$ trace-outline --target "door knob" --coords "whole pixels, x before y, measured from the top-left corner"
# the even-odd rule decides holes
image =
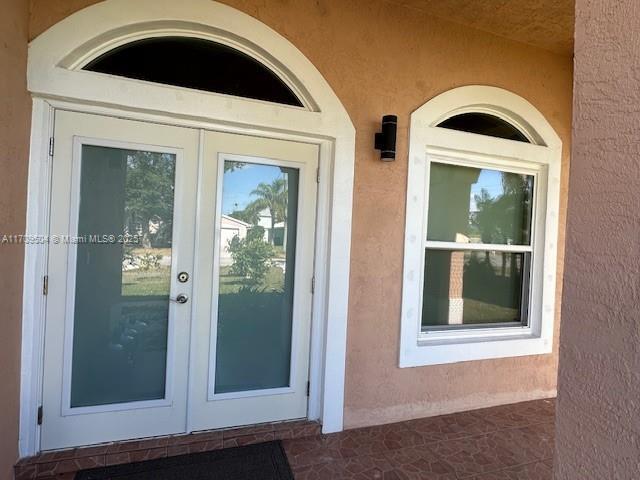
[[[185,294],[180,294],[174,299],[170,299],[170,300],[180,304],[184,304],[188,302],[188,296]]]

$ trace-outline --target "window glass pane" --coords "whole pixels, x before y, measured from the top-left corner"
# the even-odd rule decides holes
[[[297,221],[299,170],[292,168],[225,160],[223,181],[220,253],[220,265],[215,376],[215,394],[286,387],[290,385],[290,376]]]
[[[432,162],[430,170],[429,203],[427,239],[437,241],[452,241],[464,243],[480,243],[526,245],[530,244],[532,203],[534,183],[534,176],[489,169],[483,169]]]
[[[289,87],[271,70],[253,58],[237,50],[222,44],[202,39],[186,37],[159,37],[135,41],[116,48],[103,54],[88,64],[82,69],[91,71],[158,83],[267,101],[295,106],[303,106],[300,101]]]
[[[438,125],[439,127],[471,133],[479,134],[516,141],[530,143],[524,134],[511,124],[496,116],[488,114],[475,112],[454,115]]]
[[[82,149],[80,199],[78,234],[83,241],[77,245],[71,392],[71,408],[164,398],[167,344],[174,191],[175,155],[169,154],[85,145]]]
[[[472,251],[438,250],[427,249],[425,253],[425,267],[422,323],[423,327],[436,327],[462,325],[477,325],[499,323],[521,322],[527,317],[521,306],[527,303],[523,297],[528,289],[522,282],[528,282],[529,253],[519,253],[488,251]]]

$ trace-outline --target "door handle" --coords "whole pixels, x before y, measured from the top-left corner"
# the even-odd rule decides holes
[[[181,304],[183,304],[187,303],[189,298],[188,297],[186,294],[179,294],[175,299],[171,298],[170,297],[170,301]]]

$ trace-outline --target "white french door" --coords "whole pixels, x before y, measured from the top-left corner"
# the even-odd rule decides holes
[[[306,417],[311,303],[318,148],[314,145],[212,132],[207,132],[204,137],[198,222],[199,230],[196,251],[195,295],[200,299],[194,306],[195,323],[190,401],[190,422],[192,430],[199,430]]]
[[[57,110],[55,121],[55,152],[53,163],[43,393],[42,450],[256,423],[306,417],[309,344],[318,147],[309,144],[205,131]]]

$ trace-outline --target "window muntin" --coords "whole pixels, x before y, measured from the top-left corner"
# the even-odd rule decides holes
[[[443,162],[432,160],[429,164],[428,206],[423,278],[421,330],[426,333],[430,331],[471,329],[482,327],[528,327],[530,277],[533,246],[533,211],[535,174],[483,166],[471,166],[467,163]]]
[[[101,55],[84,66],[85,70],[169,85],[260,100],[299,107],[303,106],[300,100],[286,84],[270,69],[249,55],[223,44],[198,38],[169,36],[150,38],[134,41],[113,49]]]

